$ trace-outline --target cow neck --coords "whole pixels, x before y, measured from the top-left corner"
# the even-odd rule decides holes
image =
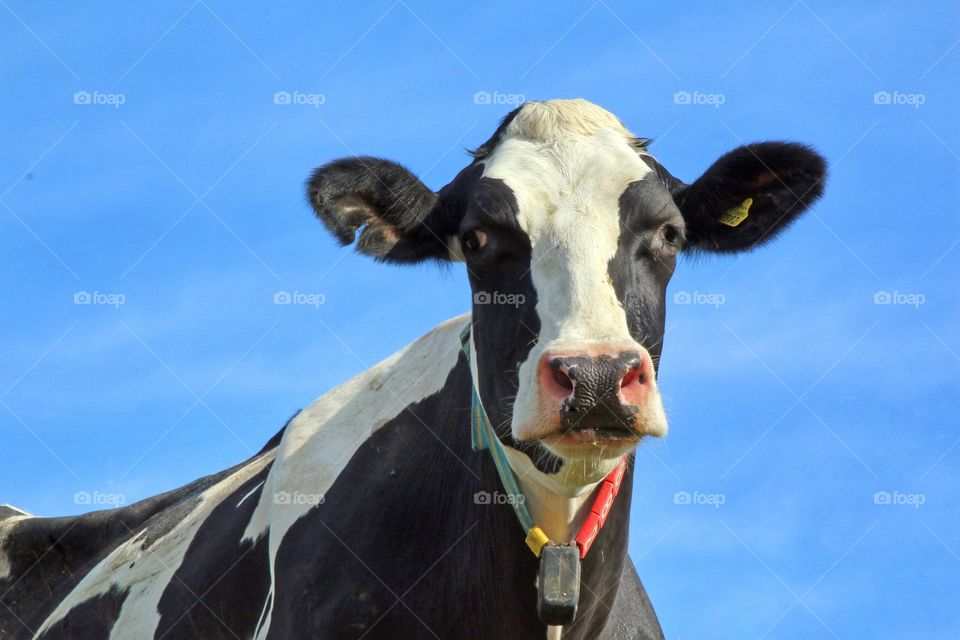
[[[614,470],[600,481],[573,491],[562,489],[558,483],[540,480],[538,476],[543,474],[536,470],[524,454],[500,442],[482,405],[476,381],[478,376],[475,350],[471,335],[472,326],[468,324],[461,335],[463,349],[470,368],[472,396],[471,420],[473,449],[478,451],[489,450],[503,487],[526,535],[526,543],[535,556],[540,557],[543,548],[547,543],[576,544],[581,560],[585,557],[604,523],[620,487],[626,467],[626,456],[622,458]],[[598,484],[600,488],[587,511],[588,499]],[[569,533],[575,523],[581,523],[575,537]],[[534,498],[531,502],[536,520],[528,508],[527,496]]]
[[[534,466],[530,458],[524,453],[508,446],[503,446],[504,452],[523,492],[524,500],[537,524],[552,541],[568,541],[573,539],[590,511],[590,498],[602,479],[582,485],[563,484],[555,475],[545,474]]]

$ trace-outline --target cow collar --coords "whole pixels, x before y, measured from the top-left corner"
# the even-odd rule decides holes
[[[538,613],[542,622],[553,625],[568,624],[575,619],[579,589],[580,560],[585,557],[604,524],[621,486],[626,467],[625,455],[615,469],[602,481],[589,513],[573,541],[561,544],[551,540],[535,522],[526,506],[523,493],[508,460],[502,444],[497,436],[482,404],[477,385],[471,335],[472,325],[468,324],[461,334],[462,347],[469,366],[471,378],[471,413],[472,447],[475,451],[489,450],[504,490],[526,535],[525,544],[540,561]]]

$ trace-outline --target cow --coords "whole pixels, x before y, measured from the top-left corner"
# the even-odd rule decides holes
[[[36,518],[11,506],[0,509],[0,637],[51,640],[64,638],[343,639],[488,638],[663,639],[660,625],[627,551],[634,453],[641,440],[668,432],[656,375],[664,338],[666,289],[680,254],[747,252],[776,238],[822,194],[827,163],[807,145],[765,141],[731,150],[689,185],[672,176],[650,153],[648,140],[634,136],[615,115],[583,99],[526,102],[507,116],[450,183],[435,192],[396,162],[367,156],[335,160],[316,170],[307,182],[307,198],[318,218],[340,243],[387,264],[464,263],[473,296],[472,312],[443,323],[404,349],[324,395],[290,419],[256,456],[230,469],[127,507],[64,518]],[[575,616],[560,625],[541,613],[539,593],[553,589],[537,552],[570,549],[581,555]],[[524,532],[516,507],[521,501],[536,526]],[[579,544],[585,521],[594,523],[586,552]]]

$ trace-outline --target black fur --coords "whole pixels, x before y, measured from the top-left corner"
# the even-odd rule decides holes
[[[99,511],[73,517],[47,518],[32,518],[18,522],[2,544],[11,564],[11,575],[6,579],[0,579],[0,638],[30,638],[33,634],[28,629],[36,629],[63,598],[67,596],[88,571],[136,532],[147,529],[148,533],[143,543],[147,546],[173,527],[194,508],[200,493],[237,470],[239,466],[199,479],[181,488],[118,509]],[[127,594],[115,594],[92,606],[91,611],[105,612],[108,604]],[[50,633],[46,636],[52,638],[75,637]]]
[[[214,509],[199,527],[176,572],[164,591],[158,606],[160,617],[155,638],[203,638],[207,640],[233,640],[239,631],[248,631],[255,628],[270,587],[270,570],[266,535],[253,542],[239,543],[260,499],[264,483],[272,466],[272,462],[236,489]]]
[[[468,153],[476,160],[482,160],[489,156],[501,141],[507,128],[523,107],[523,104],[510,112],[502,118],[497,128],[490,138],[478,147]]]
[[[405,263],[441,257],[447,252],[442,229],[431,229],[428,222],[438,203],[438,197],[407,169],[392,161],[370,157],[353,157],[334,161],[316,170],[307,183],[308,199],[316,214],[343,246],[356,241],[356,251],[387,261]]]
[[[770,241],[791,224],[823,193],[826,174],[826,162],[820,155],[804,145],[784,142],[763,142],[737,148],[721,157],[694,183],[677,191],[676,199],[686,223],[688,248],[719,253],[732,253],[750,250]],[[754,199],[747,218],[734,228],[717,221],[728,210],[741,204],[747,198]]]
[[[74,608],[62,619],[52,626],[45,632],[43,637],[70,640],[104,639],[109,638],[112,628],[119,616],[123,605],[130,592],[129,588],[120,589],[115,585],[111,585],[110,589],[105,593],[90,599]],[[20,628],[20,632],[26,631],[26,628]],[[23,638],[30,637],[24,634]],[[0,636],[4,638],[9,636]]]

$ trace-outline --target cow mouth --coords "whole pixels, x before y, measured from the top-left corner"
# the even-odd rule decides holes
[[[624,444],[637,442],[642,438],[637,432],[625,426],[615,425],[605,426],[579,426],[561,429],[547,438],[558,443],[569,444],[584,444],[613,443]]]

